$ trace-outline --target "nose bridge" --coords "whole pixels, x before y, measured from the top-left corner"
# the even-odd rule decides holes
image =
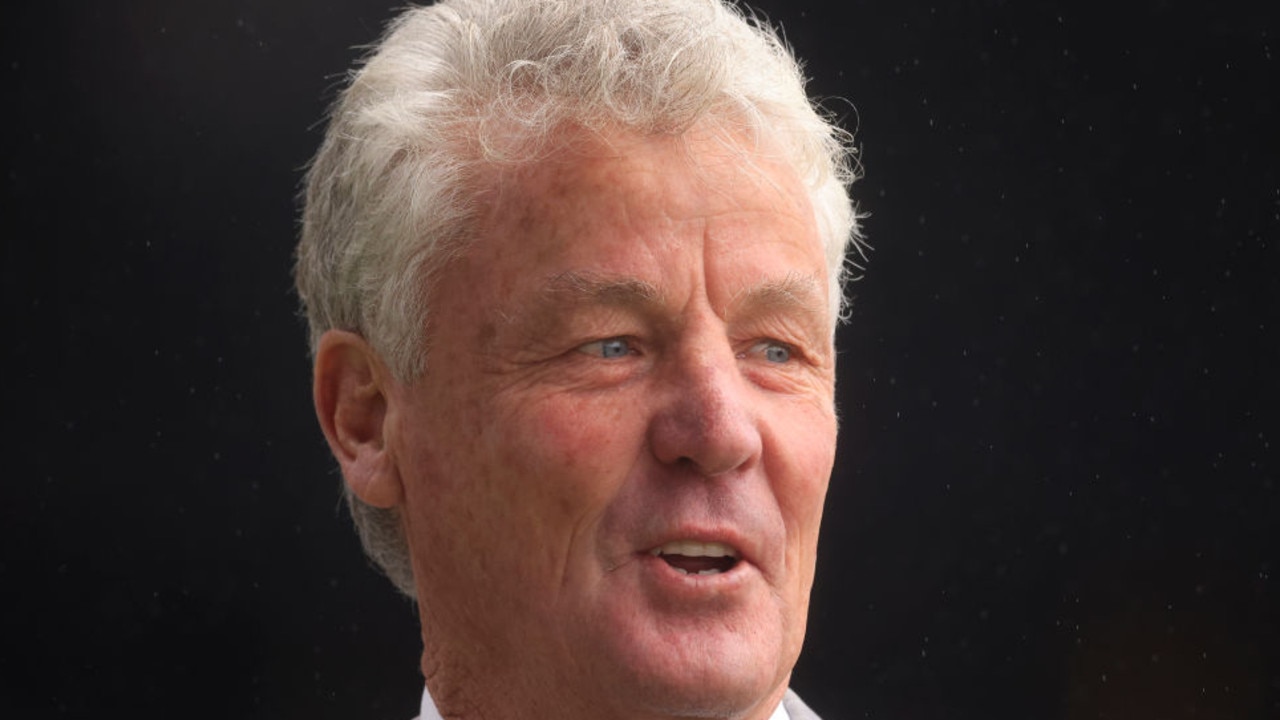
[[[683,410],[696,425],[699,434],[710,435],[739,418],[744,411],[737,396],[740,390],[735,387],[736,374],[733,369],[725,366],[724,358],[718,357],[716,353],[705,351],[692,354],[681,374],[686,378],[681,385],[681,395],[687,406]]]
[[[663,380],[663,405],[652,423],[651,442],[656,456],[664,463],[692,465],[702,476],[717,476],[743,467],[759,455],[761,440],[751,404],[751,392],[740,372],[732,346],[718,323],[701,323],[689,330],[670,354]]]

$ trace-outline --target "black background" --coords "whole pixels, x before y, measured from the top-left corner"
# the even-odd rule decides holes
[[[827,718],[1259,718],[1280,716],[1278,487],[1280,332],[1280,41],[1273,3],[1125,3],[1122,9],[1015,2],[759,4],[807,61],[812,88],[856,130],[867,177],[856,186],[875,253],[840,341],[844,429],[827,511],[809,638],[793,684]],[[303,323],[296,317],[290,274],[300,170],[320,141],[324,109],[361,45],[374,41],[392,10],[375,2],[55,2],[9,6],[3,26],[6,82],[4,153],[5,466],[1,576],[0,709],[7,717],[78,717],[123,710],[132,716],[410,718],[420,687],[415,614],[365,562],[338,502],[338,480],[311,414]]]

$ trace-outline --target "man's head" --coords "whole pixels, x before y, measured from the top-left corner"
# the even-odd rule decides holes
[[[365,546],[400,588],[418,599],[426,648],[422,665],[437,701],[456,710],[500,714],[508,700],[528,714],[750,716],[777,704],[803,637],[819,520],[835,444],[833,339],[846,245],[854,236],[854,216],[844,187],[850,176],[843,136],[809,106],[795,63],[776,39],[717,2],[693,0],[477,1],[412,10],[400,18],[343,95],[309,176],[297,281],[312,325],[317,413],[340,465]]]

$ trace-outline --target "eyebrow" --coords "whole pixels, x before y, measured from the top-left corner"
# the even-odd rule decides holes
[[[813,315],[815,319],[825,317],[825,306],[822,280],[815,276],[794,272],[782,278],[770,279],[745,289],[732,300],[728,309],[735,314],[741,313],[751,315],[770,312],[796,310]]]
[[[543,326],[565,319],[565,310],[574,307],[596,306],[655,313],[663,304],[664,294],[656,285],[638,278],[570,269],[549,278],[534,301],[506,316],[508,324],[524,317],[524,324]],[[818,276],[794,272],[782,277],[763,279],[758,283],[741,291],[722,309],[727,319],[750,322],[770,316],[783,315],[793,317],[813,342],[820,343],[829,334],[823,280]]]
[[[821,354],[820,348],[829,347],[833,338],[834,326],[828,314],[824,279],[820,276],[793,272],[784,277],[767,280],[745,289],[734,298],[725,313],[732,321],[749,323],[770,319],[789,318],[788,323],[804,337],[805,344],[812,350]]]
[[[577,303],[587,302],[617,307],[641,307],[659,305],[663,298],[662,292],[651,283],[632,277],[620,277],[580,271],[566,271],[551,278],[542,291],[543,297],[556,305],[564,302]]]
[[[569,270],[550,277],[527,303],[498,312],[502,325],[521,329],[522,334],[532,333],[545,334],[566,322],[576,309],[599,307],[642,312],[655,312],[662,302],[663,294],[655,285],[637,278],[577,270]]]

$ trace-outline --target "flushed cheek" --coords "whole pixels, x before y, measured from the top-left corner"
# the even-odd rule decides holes
[[[523,401],[495,414],[501,420],[483,429],[485,455],[497,459],[511,486],[506,488],[501,500],[552,556],[547,559],[562,565],[567,555],[589,549],[569,547],[571,542],[590,541],[594,527],[634,462],[637,442],[625,429],[622,414],[611,407],[559,395]]]
[[[584,475],[592,487],[599,487],[605,478],[600,475],[624,476],[639,449],[641,439],[633,420],[636,413],[627,409],[628,404],[612,397],[609,402],[601,402],[592,396],[576,397],[569,393],[555,393],[540,402],[528,404],[528,422],[519,422],[518,426],[532,435],[519,443],[535,450],[544,466],[568,480]]]

